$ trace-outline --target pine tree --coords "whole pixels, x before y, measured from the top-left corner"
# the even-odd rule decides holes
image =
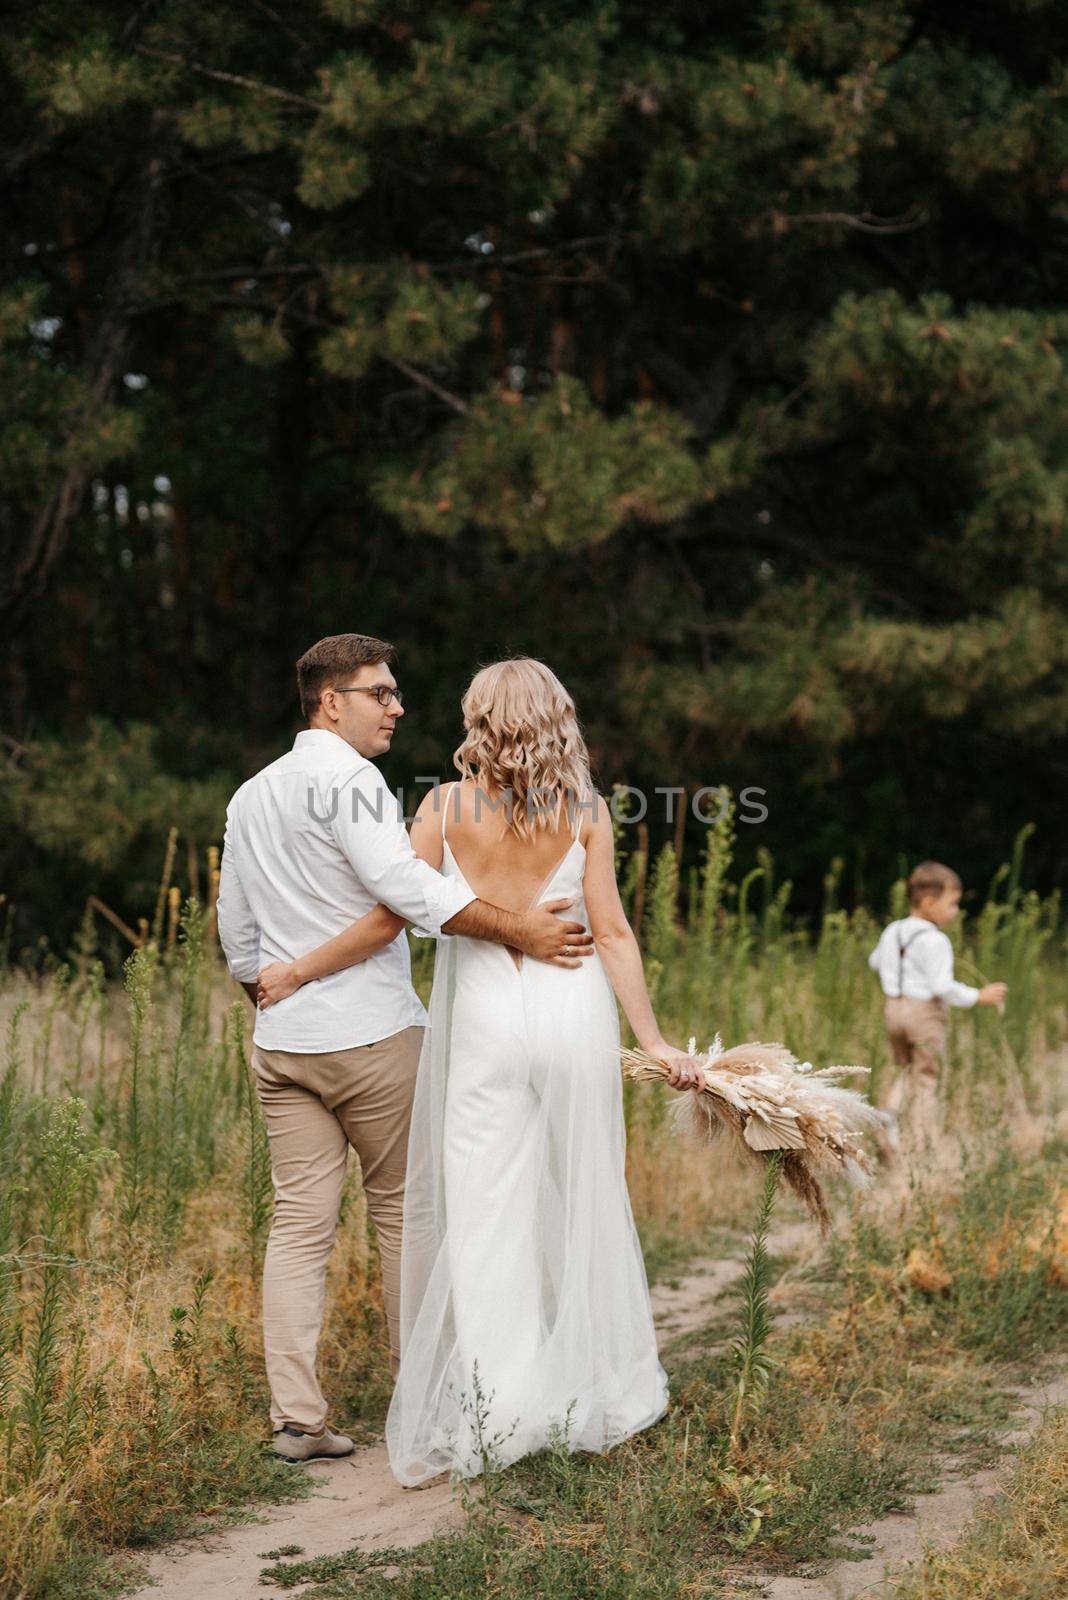
[[[1035,864],[1056,873],[1057,799],[1045,776],[1067,753],[1065,431],[1061,423],[1068,23],[1052,0],[998,0],[984,7],[762,0],[751,5],[455,4],[345,0],[222,8],[193,0],[136,8],[50,3],[15,8],[2,49],[12,88],[0,110],[5,224],[0,242],[0,622],[14,647],[0,678],[2,725],[14,736],[81,733],[89,714],[164,724],[161,755],[181,777],[242,773],[293,733],[292,660],[315,636],[351,627],[396,636],[420,729],[408,770],[455,743],[456,698],[476,662],[523,649],[550,659],[577,695],[605,782],[764,785],[791,820],[779,859],[811,899],[826,857],[864,845],[870,874],[892,875],[899,851],[945,854],[985,877],[1019,824],[1039,821]],[[3,876],[36,867],[5,783]]]

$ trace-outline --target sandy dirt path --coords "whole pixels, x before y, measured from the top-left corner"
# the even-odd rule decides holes
[[[462,1517],[450,1484],[442,1479],[419,1491],[403,1490],[390,1475],[384,1444],[362,1448],[345,1461],[312,1463],[303,1469],[316,1485],[309,1500],[281,1506],[269,1505],[252,1511],[260,1520],[208,1534],[193,1536],[160,1548],[145,1560],[148,1584],[137,1591],[134,1600],[279,1600],[288,1592],[260,1581],[266,1552],[287,1545],[301,1546],[302,1558],[338,1553],[356,1546],[366,1549],[419,1544],[440,1531],[461,1526]],[[958,1479],[950,1473],[938,1493],[920,1497],[912,1514],[890,1517],[859,1532],[874,1536],[873,1559],[857,1563],[839,1563],[822,1579],[779,1578],[767,1580],[767,1600],[844,1600],[851,1596],[878,1593],[886,1572],[920,1556],[926,1542],[949,1543],[956,1537],[979,1500],[997,1486],[1007,1468]],[[742,1270],[738,1258],[712,1258],[698,1262],[678,1280],[653,1287],[652,1301],[662,1351],[691,1336],[724,1309],[724,1294]],[[1035,1430],[1045,1404],[1068,1400],[1067,1377],[1043,1389],[1019,1390],[1019,1425],[1008,1442],[1026,1439]],[[817,1247],[812,1227],[804,1223],[791,1223],[774,1230],[769,1243],[773,1255],[801,1260]],[[783,1325],[794,1319],[785,1296],[776,1320]]]
[[[151,1584],[136,1591],[139,1600],[250,1600],[254,1596],[272,1600],[290,1592],[260,1581],[265,1552],[287,1545],[300,1545],[303,1558],[339,1553],[356,1545],[366,1549],[417,1544],[448,1528],[459,1526],[461,1520],[447,1479],[418,1491],[402,1490],[390,1473],[384,1444],[376,1444],[340,1461],[310,1463],[294,1470],[306,1472],[316,1484],[311,1498],[283,1506],[270,1505],[259,1509],[262,1521],[176,1542],[153,1553],[145,1564]]]
[[[415,1545],[446,1529],[460,1526],[461,1518],[450,1484],[444,1479],[416,1492],[401,1488],[390,1475],[384,1444],[361,1449],[345,1461],[312,1463],[303,1468],[316,1484],[311,1499],[282,1506],[263,1506],[256,1514],[263,1520],[174,1542],[152,1553],[145,1562],[150,1583],[137,1592],[136,1600],[241,1600],[254,1596],[274,1600],[288,1592],[260,1581],[264,1552],[285,1545],[301,1545],[303,1558],[336,1553],[357,1545],[364,1549]],[[722,1295],[741,1270],[738,1259],[724,1258],[699,1261],[681,1279],[653,1287],[652,1300],[662,1350],[711,1320],[722,1307]],[[805,1224],[787,1224],[775,1231],[769,1242],[776,1255],[792,1256],[813,1243],[813,1230]]]
[[[835,1562],[823,1575],[810,1579],[789,1576],[765,1580],[764,1600],[851,1600],[862,1596],[872,1600],[890,1600],[895,1591],[893,1575],[922,1557],[926,1548],[945,1549],[956,1541],[980,1503],[994,1495],[1012,1471],[1013,1458],[1009,1455],[995,1466],[967,1476],[956,1474],[950,1464],[939,1490],[916,1497],[911,1510],[851,1529],[851,1539],[860,1536],[872,1540],[869,1559]],[[1013,1428],[1002,1437],[1006,1447],[1025,1444],[1035,1433],[1047,1408],[1068,1404],[1068,1373],[1063,1372],[1043,1382],[1007,1390],[1016,1397],[1016,1417]]]

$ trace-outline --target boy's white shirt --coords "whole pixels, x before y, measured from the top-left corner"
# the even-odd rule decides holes
[[[967,1008],[977,1004],[979,989],[954,980],[954,956],[951,941],[943,931],[925,918],[911,915],[887,925],[868,959],[868,965],[878,974],[885,996],[893,997],[903,996],[919,1000],[941,999],[950,1005]],[[907,945],[902,966],[899,946],[907,941]],[[899,975],[903,969],[903,984],[899,990]]]

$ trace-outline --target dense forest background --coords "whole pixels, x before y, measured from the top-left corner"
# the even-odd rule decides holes
[[[1068,13],[1052,0],[683,3],[345,0],[104,5],[34,0],[5,10],[0,323],[0,888],[17,907],[16,948],[65,947],[92,892],[129,919],[150,907],[169,826],[202,857],[235,784],[288,746],[299,724],[292,661],[320,635],[355,629],[395,639],[410,711],[387,769],[393,783],[451,769],[460,693],[477,664],[524,651],[548,660],[576,695],[603,784],[761,786],[769,819],[742,832],[742,853],[766,846],[812,910],[830,857],[843,857],[845,894],[880,899],[903,857],[947,857],[981,891],[1022,823],[1037,823],[1028,871],[1043,890],[1068,880],[1062,825],[1068,757],[1068,427],[1064,367],[1068,336]]]

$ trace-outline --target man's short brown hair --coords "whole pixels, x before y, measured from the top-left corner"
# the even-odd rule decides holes
[[[920,863],[912,869],[908,877],[906,887],[910,906],[915,906],[927,895],[938,897],[949,888],[962,889],[962,881],[958,874],[947,865],[929,860]]]
[[[363,666],[393,662],[396,654],[394,645],[380,639],[355,633],[347,633],[320,639],[295,662],[302,715],[309,720],[318,707],[323,689],[342,686]]]

